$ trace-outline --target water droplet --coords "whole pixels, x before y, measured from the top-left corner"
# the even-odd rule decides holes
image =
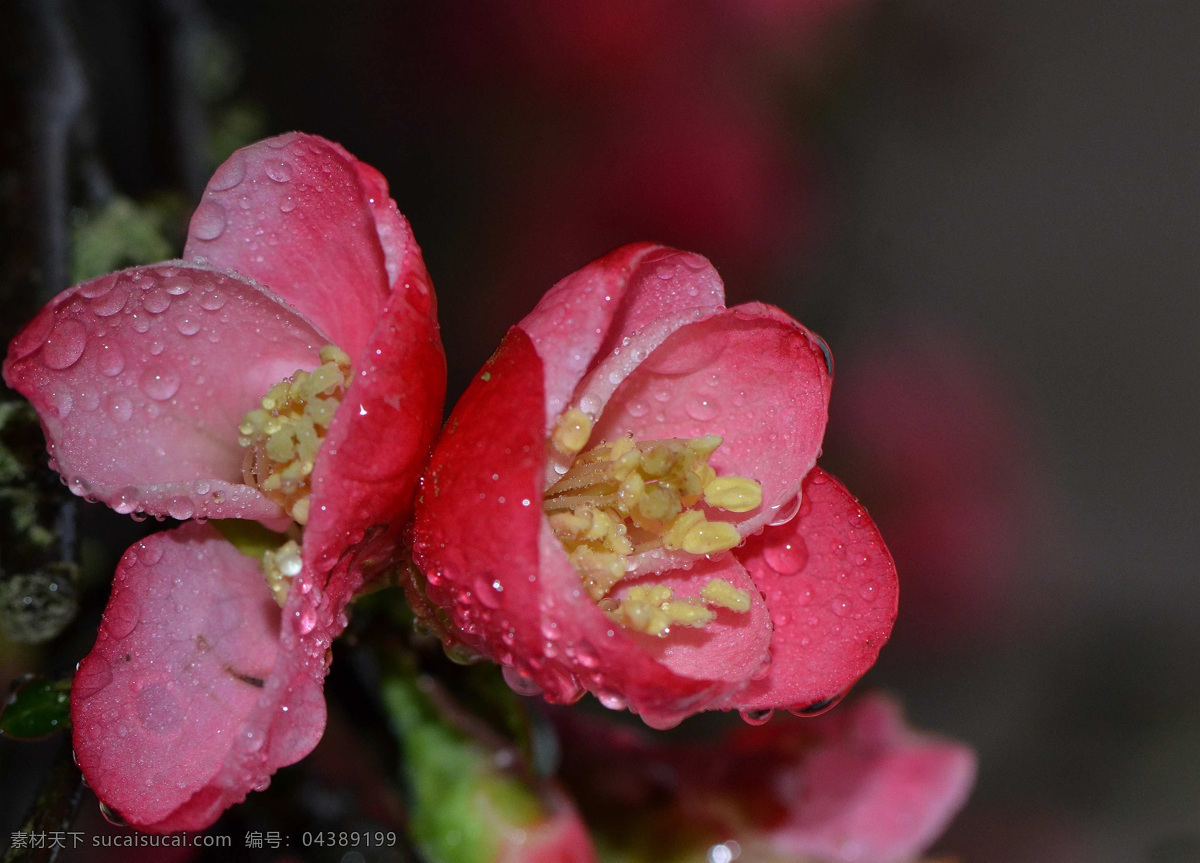
[[[171,303],[171,295],[159,287],[155,287],[144,295],[142,303],[143,308],[148,312],[152,314],[160,314],[166,311],[169,307]]]
[[[117,276],[114,274],[95,279],[80,286],[77,293],[82,297],[90,299],[102,296],[112,291],[117,281]]]
[[[518,695],[533,696],[541,693],[541,687],[529,677],[512,666],[503,666],[502,671],[502,676],[508,686]]]
[[[102,815],[107,822],[115,826],[122,827],[128,827],[128,822],[116,810],[110,807],[102,801],[99,801],[99,808]]]
[[[233,188],[240,184],[245,177],[246,169],[245,155],[240,151],[235,151],[233,155],[218,167],[209,182],[208,187],[210,191],[225,191]]]
[[[271,160],[265,163],[265,172],[270,179],[278,183],[287,183],[292,178],[293,174],[292,167],[288,162],[281,160],[277,161]]]
[[[876,582],[872,581],[866,583],[860,587],[859,592],[860,596],[867,602],[873,602],[879,596],[879,586]]]
[[[108,661],[99,656],[92,655],[82,662],[78,668],[72,684],[72,698],[81,701],[91,697],[105,688],[112,682],[112,671]]]
[[[776,527],[786,524],[796,517],[801,507],[801,497],[799,494],[780,505],[772,519],[769,523],[769,526]]]
[[[851,607],[849,602],[843,598],[836,598],[831,604],[831,609],[833,610],[834,614],[840,617],[845,617],[850,613]]]
[[[93,313],[100,317],[109,317],[121,311],[125,306],[128,296],[125,290],[115,289],[98,296],[89,303],[89,307]]]
[[[739,712],[743,720],[748,724],[757,726],[765,724],[774,716],[774,709],[762,709],[760,710],[741,710]]]
[[[168,285],[165,289],[168,294],[172,296],[181,296],[187,294],[191,286],[186,281],[175,281]]]
[[[169,399],[178,391],[180,380],[179,375],[164,367],[151,365],[144,370],[139,381],[140,388],[150,398],[161,401]]]
[[[134,313],[133,316],[133,327],[137,333],[146,333],[150,326],[148,318]]]
[[[199,240],[210,241],[217,239],[224,232],[226,225],[226,212],[220,204],[210,199],[202,202],[195,211],[191,221],[191,234]]]
[[[136,601],[127,593],[121,593],[117,601],[110,603],[104,614],[105,629],[112,638],[122,639],[132,633],[140,621],[140,610]]]
[[[106,345],[102,346],[103,351],[100,356],[99,363],[99,368],[101,373],[109,377],[113,377],[119,374],[125,368],[125,357],[119,348],[114,345]]]
[[[628,405],[626,410],[629,415],[638,418],[644,416],[648,411],[648,407],[644,402],[635,400]]]
[[[316,615],[312,609],[305,609],[301,615],[299,621],[299,630],[301,635],[307,635],[315,628],[316,622]]]
[[[200,306],[205,309],[211,311],[215,311],[221,309],[227,301],[226,297],[220,292],[216,290],[207,290],[202,292],[199,301]]]
[[[792,575],[804,568],[808,561],[808,552],[807,547],[802,537],[795,535],[775,538],[774,541],[768,540],[763,549],[763,557],[768,566],[779,574],[786,575]]]
[[[195,511],[194,505],[190,499],[182,497],[177,497],[170,500],[167,505],[167,511],[171,518],[179,520],[186,520],[191,518]]]
[[[115,511],[121,514],[131,514],[138,506],[138,501],[137,499],[138,491],[135,487],[129,486],[122,489],[117,498],[111,505]]]
[[[295,209],[296,203],[292,196],[289,195],[282,199],[279,204],[280,211],[284,213],[290,213]]]
[[[614,692],[603,692],[597,693],[597,698],[603,706],[611,710],[624,710],[627,706],[627,700]]]
[[[63,392],[61,393],[54,393],[51,397],[51,404],[55,409],[60,419],[66,418],[70,413],[73,407],[73,397],[68,393]]]
[[[795,708],[788,710],[794,715],[804,717],[811,717],[819,715],[829,710],[840,702],[844,696],[844,693],[814,703],[802,708]]]
[[[200,323],[195,317],[185,314],[176,320],[176,327],[182,335],[189,336],[196,334],[202,328]]]
[[[42,352],[42,358],[47,367],[57,370],[66,369],[78,361],[84,350],[87,340],[87,333],[83,325],[74,320],[65,320],[57,325],[46,340]]]

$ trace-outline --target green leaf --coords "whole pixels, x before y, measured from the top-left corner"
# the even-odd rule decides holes
[[[41,739],[70,726],[70,679],[50,680],[43,678],[34,678],[16,686],[0,714],[0,734],[16,739],[29,741]]]
[[[91,213],[81,212],[77,219],[71,245],[71,276],[74,283],[82,282],[122,268],[165,260],[175,256],[177,225],[182,222],[181,208],[187,208],[180,197],[168,195],[149,203],[139,204],[126,197],[117,196],[101,210]]]
[[[411,829],[414,838],[431,863],[494,863],[501,850],[503,834],[513,828],[531,825],[545,814],[536,794],[519,774],[507,772],[498,765],[495,751],[449,722],[430,695],[431,680],[403,670],[388,674],[383,683],[383,698],[404,751],[404,772],[410,789]]]

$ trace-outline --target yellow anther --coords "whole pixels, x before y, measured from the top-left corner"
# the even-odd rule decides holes
[[[734,587],[729,581],[722,579],[712,579],[701,589],[701,597],[707,604],[716,606],[740,613],[749,612],[751,605],[751,598],[749,592]]]
[[[737,529],[733,524],[725,522],[710,522],[705,520],[689,528],[682,542],[682,546],[685,551],[695,554],[710,554],[731,549],[738,545],[741,541],[741,537]]]
[[[295,540],[289,540],[275,550],[267,550],[262,556],[261,567],[276,603],[282,608],[285,604],[292,581],[302,571],[302,551],[300,546]]]
[[[571,408],[562,414],[557,421],[552,437],[552,441],[555,447],[565,454],[572,455],[580,452],[587,443],[591,433],[593,424],[591,418],[577,408]]]
[[[750,479],[734,476],[724,476],[712,479],[703,487],[704,500],[710,506],[738,513],[747,512],[762,506],[762,489],[760,484]]]
[[[612,620],[636,631],[660,637],[668,635],[672,624],[697,628],[704,626],[715,618],[715,613],[693,598],[675,599],[673,590],[663,585],[637,585],[630,588],[620,602],[608,599],[602,601],[601,605]]]
[[[239,443],[248,449],[243,460],[243,478],[246,484],[257,488],[278,504],[298,523],[306,524],[309,512],[310,477],[319,448],[352,377],[348,355],[335,346],[326,344],[319,353],[322,364],[311,372],[299,370],[289,378],[272,386],[262,400],[260,407],[248,412],[239,426]]]
[[[741,612],[749,609],[749,596],[728,584],[710,597],[674,598],[671,588],[659,585],[635,585],[618,601],[608,595],[630,571],[629,556],[656,549],[694,554],[711,554],[732,548],[742,541],[736,524],[709,520],[699,505],[702,501],[719,508],[746,512],[756,493],[761,504],[761,491],[754,481],[738,477],[719,478],[707,460],[723,441],[718,435],[639,442],[629,434],[578,452],[566,473],[546,491],[542,507],[590,597],[616,622],[633,630],[660,636],[668,634],[672,626],[704,627],[717,616],[711,605]],[[590,419],[574,408],[563,414],[551,436],[551,446],[567,455],[575,454],[570,447],[583,447],[591,431]],[[711,486],[712,502],[705,497]]]
[[[689,532],[699,525],[707,523],[703,513],[696,510],[687,510],[679,514],[663,533],[662,538],[662,545],[669,550],[676,550],[684,548],[684,544]]]

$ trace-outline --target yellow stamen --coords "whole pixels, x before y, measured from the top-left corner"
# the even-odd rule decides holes
[[[275,600],[281,608],[285,605],[292,581],[302,570],[302,554],[300,545],[295,540],[289,540],[275,550],[266,550],[261,561],[261,568]]]
[[[591,419],[584,413],[576,408],[571,408],[560,416],[552,436],[552,442],[563,454],[572,455],[581,451],[589,439],[593,425]]]
[[[761,506],[762,488],[755,480],[737,476],[719,477],[707,461],[722,443],[721,436],[707,435],[691,439],[669,439],[640,442],[629,434],[582,451],[593,429],[589,416],[572,407],[560,417],[551,436],[551,446],[563,455],[577,454],[566,473],[546,491],[542,507],[590,596],[617,622],[634,630],[664,636],[672,625],[702,627],[715,618],[711,605],[743,614],[750,609],[749,595],[716,578],[705,588],[712,596],[674,598],[671,589],[660,585],[635,585],[619,602],[607,595],[628,574],[630,555],[657,549],[701,555],[730,550],[742,541],[736,524],[709,519],[700,506],[743,513]]]
[[[736,588],[729,582],[723,579],[712,579],[701,589],[701,598],[708,604],[723,608],[740,613],[749,611],[751,604],[751,598],[747,591]]]
[[[350,359],[347,355],[334,345],[326,345],[318,352],[322,364],[311,372],[299,370],[290,377],[271,387],[261,401],[261,407],[248,412],[239,427],[239,443],[248,449],[243,460],[243,479],[246,484],[257,488],[278,504],[298,523],[306,525],[310,504],[310,477],[318,450],[351,379]]]
[[[762,502],[762,487],[752,480],[735,476],[726,476],[713,478],[704,487],[704,500],[710,506],[738,513],[745,512],[758,508]]]

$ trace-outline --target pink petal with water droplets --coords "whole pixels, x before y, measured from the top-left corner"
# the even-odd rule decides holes
[[[545,451],[541,363],[527,334],[515,327],[460,400],[437,443],[419,495],[414,532],[414,559],[427,580],[427,597],[449,613],[458,637],[467,645],[515,669],[542,689],[548,700],[569,704],[588,688],[610,704],[628,703],[657,725],[670,725],[741,685],[679,676],[655,659],[622,628],[611,623],[581,588],[580,580],[541,511]]]
[[[256,407],[270,386],[301,368],[314,368],[326,336],[262,288],[234,275],[180,263],[164,263],[110,274],[67,290],[51,301],[13,341],[4,365],[4,379],[35,404],[57,469],[77,494],[93,496],[123,512],[138,510],[184,519],[194,516],[251,518],[278,523],[283,515],[277,505],[241,482],[242,449],[236,431],[246,412]]]
[[[365,348],[393,282],[388,269],[400,270],[412,234],[396,220],[378,196],[387,194],[380,177],[360,174],[360,163],[339,145],[313,135],[289,133],[239,149],[214,174],[192,218],[184,257],[217,268],[229,268],[265,284],[315,324],[353,358]],[[371,190],[364,189],[363,176],[369,176]]]
[[[880,695],[871,695],[821,721],[827,726],[821,733],[824,739],[793,768],[775,779],[777,788],[789,798],[786,820],[771,831],[771,844],[782,853],[828,860],[851,860],[863,863],[895,863],[912,859],[933,843],[965,801],[975,779],[975,755],[963,744],[915,733],[905,725],[899,706]]]
[[[558,282],[519,325],[530,337],[544,363],[547,425],[548,432],[559,414],[571,403],[574,390],[595,363],[613,352],[626,336],[667,314],[689,309],[718,308],[724,304],[724,290],[719,276],[702,256],[641,242],[621,247]]]
[[[418,250],[413,249],[396,278],[408,288],[394,291],[367,347],[354,364],[354,377],[323,443],[312,476],[312,498],[303,546],[306,566],[318,573],[328,572],[352,545],[358,544],[370,532],[370,547],[359,548],[355,567],[342,566],[341,574],[356,580],[336,588],[346,599],[381,565],[391,561],[402,530],[410,519],[418,479],[441,423],[446,383],[446,362],[440,341],[432,288]]]
[[[709,461],[719,475],[749,477],[763,485],[763,507],[743,514],[714,511],[710,517],[737,523],[743,535],[749,535],[777,517],[779,509],[795,497],[801,479],[815,463],[824,431],[832,381],[818,339],[780,310],[759,304],[749,304],[713,314],[678,328],[651,351],[643,343],[649,328],[634,336],[626,350],[643,349],[644,360],[627,373],[609,397],[595,395],[596,402],[607,401],[591,436],[594,442],[614,439],[631,432],[640,440],[720,434],[724,441]],[[593,375],[613,389],[602,364]],[[590,379],[581,386],[582,402],[589,400]],[[652,344],[659,339],[655,332],[647,340]]]
[[[279,613],[255,560],[240,554],[210,526],[189,525],[151,537],[131,547],[120,563],[95,647],[78,667],[72,694],[73,743],[81,768],[99,798],[139,829],[155,832],[203,829],[228,807],[265,783],[274,769],[302,758],[318,741],[326,719],[321,691],[324,663],[308,661],[295,634],[297,625]]]
[[[776,630],[771,643],[772,660],[768,674],[728,700],[724,707],[748,710],[779,708],[803,709],[841,696],[870,668],[890,634],[897,613],[898,585],[894,564],[878,532],[866,512],[837,480],[816,467],[804,481],[800,511],[788,524],[768,528],[735,552],[764,595]]]

